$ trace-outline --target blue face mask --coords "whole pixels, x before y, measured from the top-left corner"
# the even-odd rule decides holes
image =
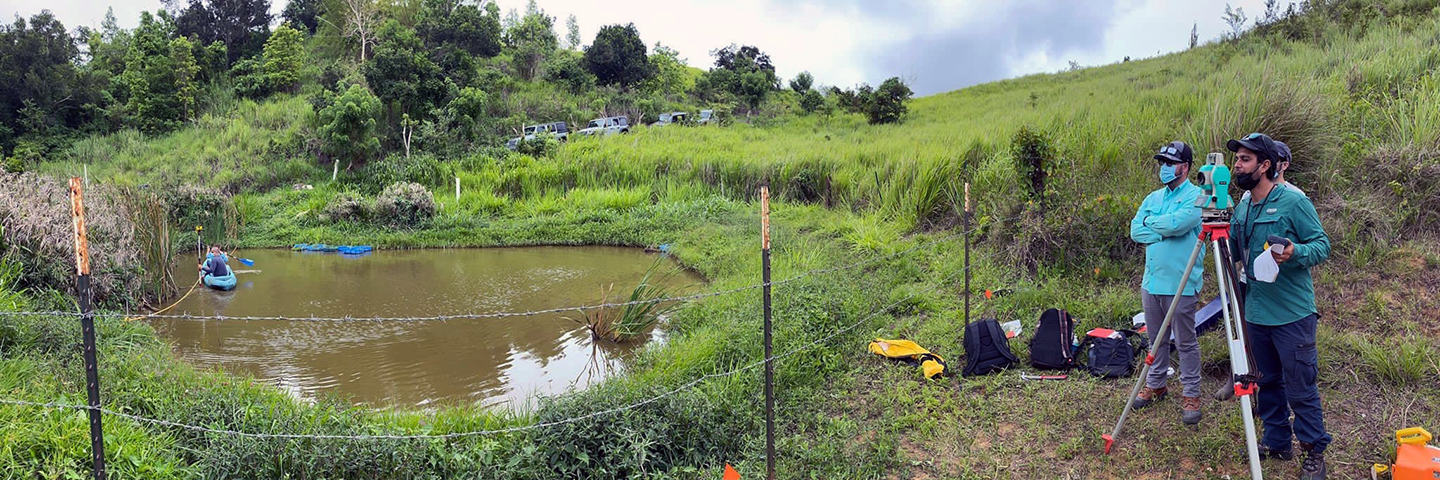
[[[1177,172],[1178,166],[1174,164],[1167,164],[1162,165],[1159,172],[1159,178],[1162,183],[1167,185],[1178,178]]]

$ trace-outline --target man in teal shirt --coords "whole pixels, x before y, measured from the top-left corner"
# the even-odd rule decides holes
[[[1255,364],[1261,375],[1258,381],[1257,414],[1264,423],[1263,450],[1267,458],[1292,459],[1292,434],[1306,454],[1302,465],[1301,480],[1325,479],[1324,451],[1332,439],[1325,429],[1318,385],[1318,355],[1315,332],[1318,318],[1310,269],[1326,260],[1330,250],[1329,241],[1311,201],[1298,191],[1280,186],[1276,168],[1281,159],[1276,142],[1265,134],[1253,133],[1239,140],[1229,140],[1227,148],[1236,153],[1233,184],[1250,193],[1249,201],[1238,204],[1231,221],[1230,232],[1236,259],[1246,266],[1248,286],[1244,301],[1248,341]],[[1272,283],[1256,279],[1255,262],[1267,248],[1269,236],[1283,237],[1290,242],[1281,252],[1273,255],[1280,271]]]
[[[1131,223],[1130,235],[1133,240],[1146,246],[1146,267],[1141,286],[1141,296],[1150,344],[1155,346],[1159,337],[1170,334],[1159,329],[1177,293],[1181,296],[1169,328],[1175,340],[1155,349],[1155,357],[1163,361],[1162,368],[1151,369],[1144,387],[1132,401],[1133,408],[1144,408],[1167,395],[1168,365],[1172,343],[1178,352],[1180,360],[1180,381],[1183,387],[1181,420],[1184,424],[1195,425],[1201,420],[1200,399],[1201,361],[1195,323],[1196,299],[1203,282],[1203,254],[1189,271],[1184,270],[1197,244],[1201,229],[1201,208],[1195,202],[1204,192],[1188,180],[1193,161],[1193,150],[1187,143],[1176,141],[1164,146],[1153,158],[1160,164],[1159,179],[1163,186],[1146,196]],[[1184,290],[1180,291],[1182,279],[1185,283]]]

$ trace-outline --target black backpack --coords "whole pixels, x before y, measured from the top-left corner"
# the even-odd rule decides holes
[[[983,319],[966,325],[963,342],[966,358],[966,365],[962,372],[963,376],[984,375],[994,373],[1013,366],[1019,360],[1008,347],[1008,340],[998,321],[994,319]]]
[[[1088,360],[1087,370],[1094,376],[1105,378],[1118,378],[1127,377],[1133,374],[1135,370],[1135,360],[1148,349],[1148,341],[1145,336],[1131,330],[1116,330],[1121,334],[1121,338],[1100,337],[1088,336],[1085,342]]]
[[[1031,365],[1038,369],[1065,370],[1074,368],[1077,364],[1072,348],[1074,341],[1074,321],[1067,311],[1051,308],[1040,316],[1037,329],[1029,344]]]

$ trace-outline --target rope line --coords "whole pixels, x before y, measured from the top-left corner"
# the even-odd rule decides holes
[[[145,423],[206,433],[211,433],[253,438],[294,439],[378,440],[449,439],[477,436],[485,436],[519,432],[557,426],[630,410],[644,406],[680,393],[712,378],[727,377],[759,367],[767,363],[784,359],[810,349],[863,324],[882,313],[915,297],[920,294],[938,290],[972,267],[965,267],[949,275],[932,287],[913,292],[904,298],[874,310],[854,323],[823,336],[783,354],[760,360],[726,372],[706,374],[670,390],[638,402],[565,419],[522,426],[441,434],[399,435],[349,435],[256,433],[206,427],[162,420],[124,413],[102,407],[64,404],[53,402],[46,403],[9,399],[0,399],[0,404],[40,407],[50,409],[96,410],[108,415]]]
[[[194,292],[196,288],[201,282],[204,277],[198,279],[191,285],[189,290],[181,297],[169,306],[147,315],[144,315],[132,317],[126,317],[125,320],[129,322],[146,318],[158,314],[162,314],[174,307],[187,298]]]

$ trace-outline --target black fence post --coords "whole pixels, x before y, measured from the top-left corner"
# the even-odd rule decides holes
[[[768,480],[775,480],[774,422],[774,409],[772,335],[770,248],[771,244],[769,226],[769,198],[767,185],[760,188],[761,209],[763,308],[763,344],[765,360],[764,386],[766,433],[766,471]]]
[[[95,347],[96,343],[94,317],[91,304],[91,289],[90,260],[85,222],[82,190],[83,180],[78,177],[72,177],[69,184],[71,192],[77,274],[77,301],[82,314],[83,355],[85,366],[88,407],[93,460],[93,473],[96,480],[106,479],[104,455],[103,433],[100,406],[99,378]]]

